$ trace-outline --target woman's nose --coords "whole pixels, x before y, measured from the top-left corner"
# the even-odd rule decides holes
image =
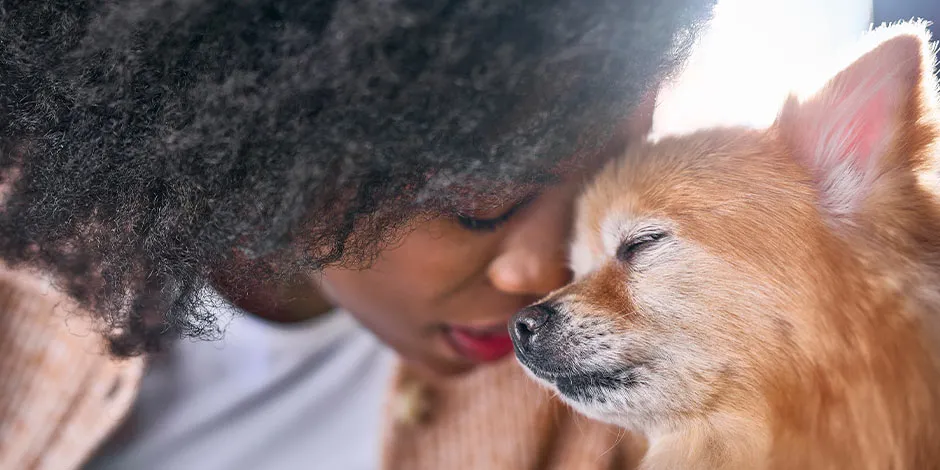
[[[498,255],[492,260],[488,269],[488,276],[492,285],[503,292],[514,294],[541,296],[561,287],[570,281],[571,274],[567,264],[567,245],[572,215],[571,202],[573,195],[573,189],[561,187],[547,192],[537,199],[511,228],[504,238]]]
[[[491,263],[488,274],[492,285],[501,291],[512,294],[541,296],[549,293],[563,286],[570,280],[571,274],[566,264],[563,247],[557,247],[553,250],[546,249],[542,250],[531,247],[520,246],[505,251]]]

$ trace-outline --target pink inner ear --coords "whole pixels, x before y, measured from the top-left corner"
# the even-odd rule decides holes
[[[896,112],[897,105],[896,100],[889,99],[888,93],[883,90],[871,97],[865,105],[846,123],[846,127],[855,130],[847,138],[846,146],[849,151],[847,155],[842,155],[841,158],[854,158],[855,164],[862,168],[872,168],[870,164],[877,154],[882,152],[887,139],[893,134],[895,124],[891,119]],[[838,108],[838,103],[833,104]]]
[[[868,193],[879,174],[888,169],[885,165],[899,163],[883,161],[887,148],[904,123],[906,106],[919,83],[922,63],[920,39],[915,36],[898,36],[888,40],[856,61],[830,81],[820,92],[803,103],[788,101],[778,121],[782,134],[796,152],[794,156],[814,174],[821,193],[823,205],[836,212],[852,212]]]

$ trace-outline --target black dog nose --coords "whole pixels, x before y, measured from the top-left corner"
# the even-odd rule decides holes
[[[524,309],[516,313],[513,318],[511,324],[510,333],[513,340],[517,346],[524,349],[531,343],[532,339],[547,322],[550,316],[555,313],[554,309],[547,304],[538,304]]]

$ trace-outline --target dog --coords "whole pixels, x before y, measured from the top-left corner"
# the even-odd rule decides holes
[[[625,428],[644,437],[649,446],[640,466],[644,469],[940,469],[940,190],[936,180],[940,139],[934,57],[926,27],[920,22],[882,27],[869,34],[875,43],[808,98],[789,97],[772,127],[709,129],[634,145],[600,171],[579,199],[571,252],[574,282],[515,315],[509,325],[517,358],[529,373],[581,413]]]

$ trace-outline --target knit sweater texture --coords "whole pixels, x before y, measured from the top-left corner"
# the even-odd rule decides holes
[[[42,279],[28,274],[0,269],[0,470],[77,470],[121,423],[133,404],[145,365],[146,358],[117,360],[106,354],[104,342],[80,310]],[[388,391],[383,433],[383,470],[497,469],[522,469],[593,470],[633,468],[643,452],[643,443],[622,430],[581,417],[527,377],[513,359],[453,379],[430,381],[411,374],[405,365],[398,364]],[[310,469],[316,468],[317,456],[310,455]]]

